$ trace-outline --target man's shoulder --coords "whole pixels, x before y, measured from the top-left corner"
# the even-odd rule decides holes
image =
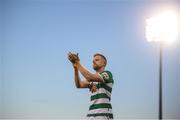
[[[104,70],[104,71],[100,73],[100,74],[105,81],[106,82],[112,82],[113,84],[113,77],[112,73],[108,70]]]

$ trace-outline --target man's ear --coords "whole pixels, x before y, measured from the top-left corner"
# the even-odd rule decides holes
[[[104,60],[103,59],[104,63],[104,68],[106,65],[106,61]]]

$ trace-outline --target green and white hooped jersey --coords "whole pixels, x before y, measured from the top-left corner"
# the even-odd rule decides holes
[[[96,86],[97,88],[96,92],[92,93],[91,94],[91,104],[89,108],[89,110],[87,116],[89,118],[99,118],[104,117],[108,119],[113,119],[112,108],[111,104],[110,104],[112,88],[114,81],[113,82],[113,77],[110,71],[104,71],[100,73],[101,78],[102,77],[104,81],[102,82],[97,82]]]

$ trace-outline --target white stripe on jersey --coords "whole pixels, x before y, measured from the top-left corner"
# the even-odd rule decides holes
[[[108,95],[108,97],[111,97],[111,93],[105,89],[104,88],[100,88],[98,91],[99,95],[100,93],[104,93]]]
[[[113,84],[111,83],[107,83],[104,85],[106,85],[111,88],[112,88]]]
[[[109,118],[106,116],[97,116],[95,117],[87,117],[86,120],[114,120],[110,118]]]
[[[99,109],[90,110],[88,113],[88,114],[92,114],[101,113],[112,113],[112,109],[104,108],[101,108]]]
[[[107,98],[99,98],[101,99],[96,99],[92,101],[91,100],[91,105],[95,104],[106,103],[110,103],[109,99]]]

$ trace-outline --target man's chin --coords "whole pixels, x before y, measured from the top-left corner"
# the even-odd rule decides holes
[[[93,67],[94,70],[98,70],[98,67]]]

